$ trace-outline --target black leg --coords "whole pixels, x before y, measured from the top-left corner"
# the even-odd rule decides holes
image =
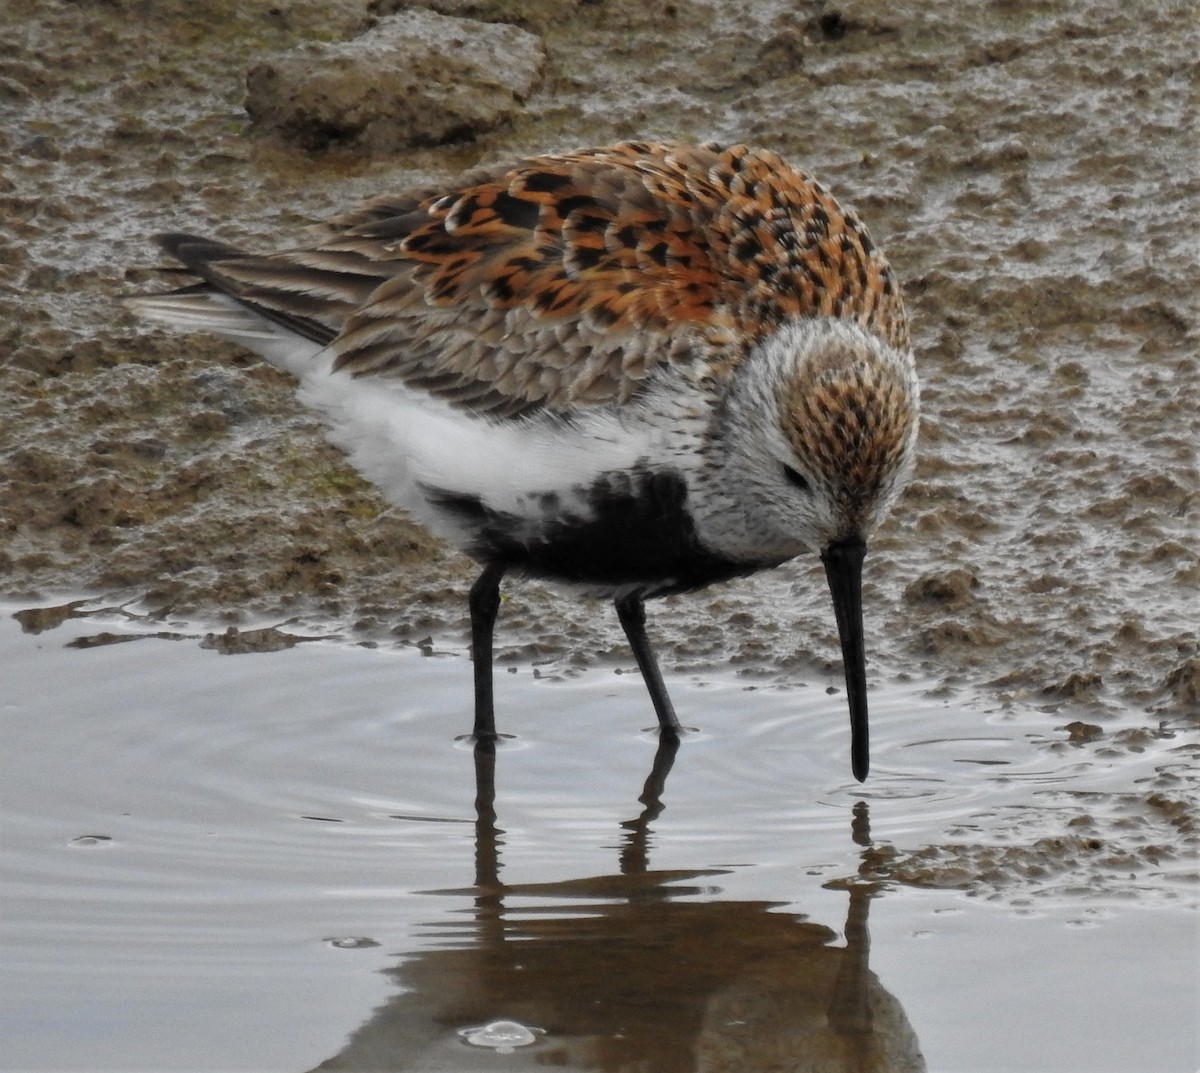
[[[650,695],[662,733],[677,736],[681,728],[669,697],[658,665],[650,646],[645,630],[645,613],[643,600],[639,595],[634,594],[615,600],[615,607]]]
[[[502,562],[494,562],[487,565],[470,590],[469,599],[475,702],[474,730],[473,735],[477,744],[494,743],[497,737],[494,718],[492,668],[494,626],[500,603],[499,586],[506,569]]]

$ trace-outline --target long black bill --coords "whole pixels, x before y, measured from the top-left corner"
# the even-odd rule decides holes
[[[866,552],[866,545],[858,539],[831,543],[821,554],[834,607],[842,649],[850,714],[852,771],[858,781],[864,781],[869,771],[869,739],[861,592],[862,566]]]

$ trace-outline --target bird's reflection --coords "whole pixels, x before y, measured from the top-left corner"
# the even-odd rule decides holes
[[[318,1066],[318,1070],[511,1070],[555,1068],[608,1073],[816,1073],[914,1073],[925,1068],[918,1042],[900,1006],[868,969],[868,908],[882,888],[885,866],[872,847],[866,803],[854,808],[852,834],[862,851],[858,874],[835,885],[849,894],[844,946],[833,946],[837,933],[769,903],[721,900],[712,879],[726,872],[651,870],[651,823],[663,809],[662,795],[678,741],[663,739],[641,797],[641,814],[622,825],[619,873],[544,884],[505,884],[500,881],[503,832],[496,823],[494,749],[477,749],[476,883],[472,888],[438,894],[465,898],[462,924],[432,928],[426,948],[391,971],[402,990],[350,1037],[341,1053]],[[458,1031],[502,1018],[545,1031],[528,1048],[501,1054],[467,1045]]]

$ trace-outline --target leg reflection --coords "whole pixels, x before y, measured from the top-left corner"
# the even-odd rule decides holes
[[[474,760],[476,784],[475,860],[476,914],[481,927],[492,929],[498,936],[503,908],[503,888],[499,879],[500,866],[499,853],[501,832],[496,825],[495,788],[496,745],[494,739],[476,740],[474,751]]]
[[[481,899],[490,899],[497,910],[501,893],[499,848],[503,831],[498,828],[495,801],[496,741],[488,739],[475,741],[474,756],[476,789],[475,806],[475,883]],[[671,734],[659,735],[653,763],[638,800],[643,807],[637,818],[621,822],[625,834],[620,854],[620,872],[626,875],[645,873],[648,869],[649,828],[664,809],[662,796],[679,747],[680,738]]]
[[[644,874],[648,869],[649,829],[652,822],[660,815],[664,808],[662,800],[667,777],[672,768],[679,745],[679,737],[672,734],[661,734],[659,739],[653,765],[638,800],[644,807],[639,816],[621,824],[626,832],[620,856],[620,870],[623,875]]]

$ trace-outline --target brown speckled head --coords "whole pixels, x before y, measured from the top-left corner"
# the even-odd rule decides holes
[[[866,357],[859,349],[845,352],[829,348],[799,376],[781,387],[780,410],[782,432],[798,459],[805,461],[809,479],[821,484],[836,507],[837,530],[830,538],[866,537],[895,493],[910,459],[919,414],[912,381],[895,364]]]

